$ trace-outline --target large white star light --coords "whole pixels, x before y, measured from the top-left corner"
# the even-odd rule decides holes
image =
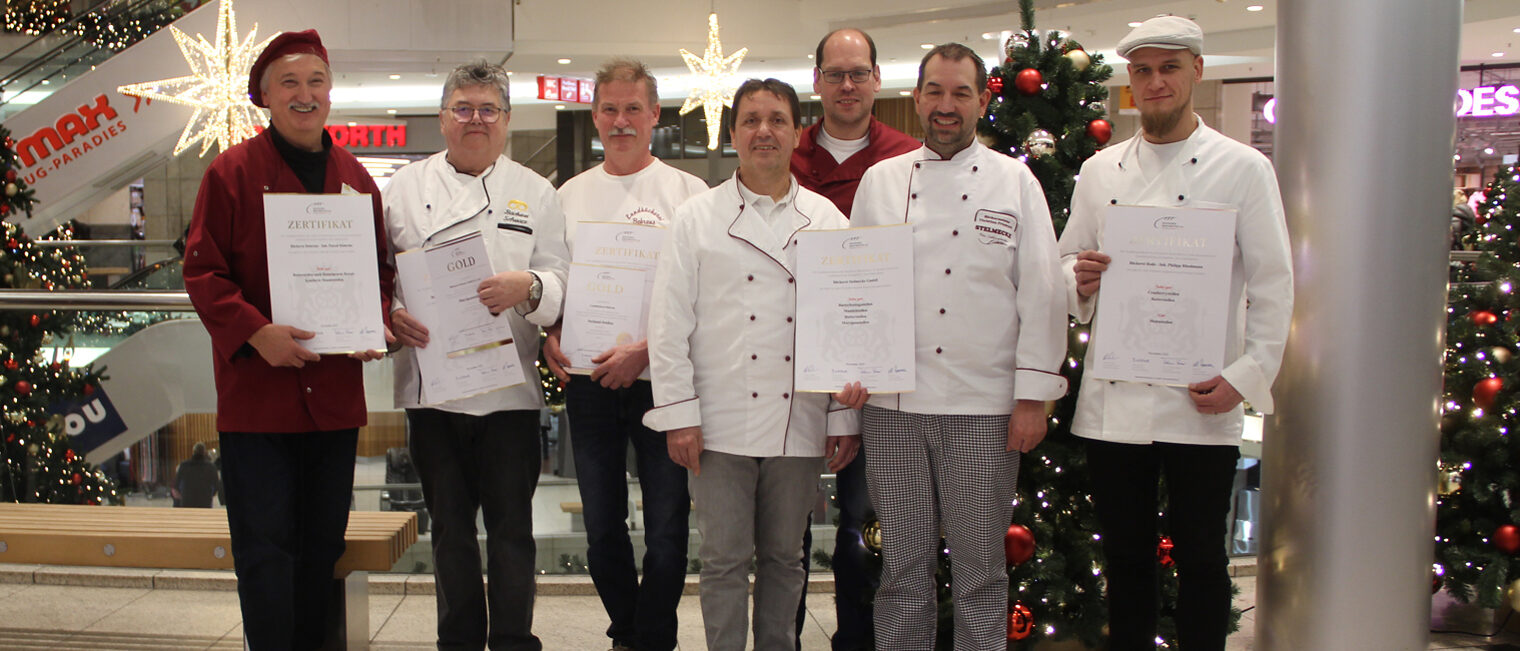
[[[218,14],[218,22],[214,45],[198,33],[194,39],[172,25],[169,27],[193,75],[121,86],[116,90],[123,94],[189,106],[195,109],[172,152],[177,155],[190,148],[197,142],[201,143],[200,156],[204,156],[215,143],[221,151],[257,134],[254,126],[267,126],[266,114],[248,100],[247,83],[253,62],[279,32],[260,42],[255,42],[257,23],[241,42],[237,32],[232,0],[222,0]]]
[[[699,106],[703,107],[708,133],[708,150],[716,150],[720,144],[722,110],[726,106],[731,107],[733,102],[738,68],[748,49],[743,48],[725,58],[719,35],[719,26],[717,14],[712,12],[708,17],[709,29],[707,46],[703,57],[699,57],[682,48],[680,53],[691,71],[694,81],[691,87],[691,93],[679,111],[683,116]]]

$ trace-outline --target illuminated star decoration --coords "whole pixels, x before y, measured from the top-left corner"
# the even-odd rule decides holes
[[[708,133],[708,150],[716,150],[719,146],[721,130],[721,119],[723,107],[732,105],[736,88],[734,80],[747,48],[743,48],[725,58],[719,36],[719,26],[717,14],[712,12],[709,16],[708,43],[703,57],[699,57],[684,49],[679,50],[694,78],[690,94],[679,111],[679,115],[685,115],[699,106],[703,107]]]
[[[189,106],[195,109],[173,150],[175,156],[189,149],[197,142],[201,143],[200,156],[204,156],[215,143],[221,151],[257,134],[254,126],[265,127],[268,121],[263,112],[248,100],[247,83],[253,62],[278,33],[255,44],[256,23],[245,39],[239,41],[231,0],[223,0],[219,8],[217,29],[214,46],[198,33],[194,39],[172,25],[170,29],[193,75],[121,86],[116,90],[123,94]]]

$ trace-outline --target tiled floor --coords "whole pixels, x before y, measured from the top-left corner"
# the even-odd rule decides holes
[[[240,649],[240,624],[236,594],[227,590],[189,590],[143,587],[106,587],[0,582],[0,649]],[[596,596],[539,596],[534,628],[548,650],[598,651],[607,647],[605,614]],[[384,594],[377,585],[370,596],[369,619],[372,649],[431,649],[436,603],[431,594]],[[827,650],[827,636],[836,628],[830,597],[817,593],[809,599],[810,608],[804,634],[804,650]],[[1520,650],[1520,636],[1507,633],[1494,639],[1446,633],[1432,636],[1429,649],[1470,648]],[[680,649],[704,649],[698,596],[687,595],[680,604]],[[1230,638],[1228,651],[1253,650],[1254,610],[1246,610],[1240,632]],[[1237,605],[1247,609],[1254,605],[1255,576],[1238,577],[1241,594]],[[558,579],[545,579],[541,592],[563,592]]]

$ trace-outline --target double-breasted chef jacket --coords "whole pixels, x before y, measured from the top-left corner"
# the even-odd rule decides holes
[[[535,364],[539,348],[539,327],[555,323],[562,305],[569,257],[564,240],[564,219],[556,190],[544,177],[502,155],[493,166],[477,176],[459,173],[446,159],[446,150],[398,170],[384,191],[386,232],[393,249],[399,253],[446,241],[478,230],[484,236],[493,273],[528,269],[538,275],[543,285],[539,306],[525,315],[509,308],[495,318],[509,320],[525,383],[490,392],[427,406],[449,412],[479,415],[506,410],[539,409],[545,404]],[[406,347],[396,356],[395,397],[397,408],[423,407],[422,384],[413,349]],[[406,297],[398,284],[394,308],[404,308]]]
[[[659,432],[700,425],[704,449],[749,457],[823,456],[827,436],[850,436],[859,434],[859,411],[841,406],[825,393],[795,393],[793,385],[796,288],[794,273],[796,258],[795,233],[805,229],[847,229],[848,221],[828,199],[801,187],[793,177],[790,190],[774,217],[786,223],[769,223],[758,205],[771,200],[763,196],[747,202],[736,174],[724,183],[692,198],[677,209],[671,232],[667,235],[655,277],[648,336],[654,407],[644,415],[644,425]]]
[[[1084,323],[1095,318],[1097,295],[1084,299],[1077,294],[1073,267],[1081,250],[1102,250],[1104,205],[1138,205],[1238,210],[1223,377],[1258,411],[1269,414],[1275,408],[1270,391],[1279,369],[1290,322],[1293,296],[1291,258],[1282,205],[1272,163],[1258,151],[1218,133],[1200,121],[1178,155],[1148,183],[1141,174],[1139,157],[1140,135],[1099,152],[1083,165],[1073,198],[1071,217],[1060,240],[1070,312]],[[1199,414],[1184,388],[1129,382],[1112,382],[1087,376],[1083,379],[1072,432],[1082,437],[1126,443],[1160,442],[1215,445],[1239,445],[1243,427],[1243,407],[1221,414]],[[1091,365],[1094,346],[1089,346],[1086,363]]]
[[[302,183],[275,147],[270,129],[217,155],[202,179],[187,236],[183,273],[186,290],[211,337],[217,400],[217,430],[224,432],[256,432],[267,433],[328,431],[360,427],[367,423],[362,362],[342,355],[327,355],[300,368],[271,366],[247,342],[254,333],[271,322],[271,313],[263,196],[270,193],[306,193]],[[388,261],[379,191],[366,170],[349,152],[338,146],[329,146],[323,193],[337,194],[349,190],[370,195],[373,201],[380,295],[387,323],[394,271]]]
[[[1004,415],[1012,413],[1017,400],[1054,400],[1066,394],[1067,380],[1059,374],[1065,358],[1067,317],[1054,231],[1042,188],[1024,163],[974,143],[945,160],[927,147],[880,162],[865,173],[855,198],[851,221],[854,227],[907,223],[913,224],[916,391],[894,395],[872,395],[870,405],[907,412],[948,415]]]

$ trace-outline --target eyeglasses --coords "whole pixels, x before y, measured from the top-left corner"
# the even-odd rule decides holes
[[[456,121],[462,123],[469,123],[477,114],[481,122],[488,124],[495,123],[505,111],[492,105],[483,107],[451,107],[444,110],[452,114]]]
[[[841,84],[847,76],[854,84],[861,84],[865,83],[871,79],[873,72],[871,69],[857,69],[848,71],[832,70],[820,70],[822,79],[826,82],[832,84]]]

